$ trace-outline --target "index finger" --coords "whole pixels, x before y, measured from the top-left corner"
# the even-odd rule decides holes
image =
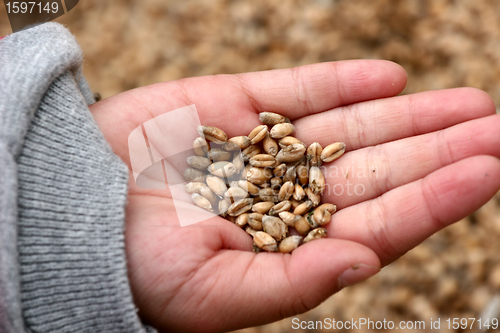
[[[389,61],[373,60],[351,60],[309,65],[293,68],[241,74],[197,77],[155,84],[131,90],[101,101],[90,106],[93,116],[113,149],[123,160],[128,162],[127,137],[134,129],[147,121],[165,113],[195,103],[202,124],[221,128],[230,136],[246,135],[260,123],[257,113],[265,111],[279,112],[293,120],[310,114],[322,112],[341,105],[397,95],[405,86],[407,77],[402,67]]]
[[[378,98],[389,97],[399,94],[405,87],[407,79],[406,73],[402,67],[393,62],[381,60],[351,60],[307,65],[288,69],[251,73],[240,74],[236,76],[240,81],[242,89],[252,103],[256,112],[271,111],[279,113],[288,117],[292,120],[312,114],[328,110],[340,106]]]

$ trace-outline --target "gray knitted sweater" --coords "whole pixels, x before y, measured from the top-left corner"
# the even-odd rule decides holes
[[[146,331],[136,313],[127,276],[124,246],[124,209],[127,198],[127,169],[123,162],[113,153],[93,119],[87,105],[94,102],[91,92],[81,74],[82,53],[73,36],[62,26],[56,23],[48,23],[8,36],[0,41],[0,332],[139,332]]]

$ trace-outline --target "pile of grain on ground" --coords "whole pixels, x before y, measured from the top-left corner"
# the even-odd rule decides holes
[[[76,36],[85,54],[85,74],[94,90],[107,97],[128,89],[157,82],[191,76],[252,71],[287,67],[323,61],[357,58],[376,58],[393,60],[404,66],[410,78],[404,93],[411,93],[432,89],[472,86],[488,91],[498,106],[500,98],[500,2],[486,0],[466,1],[440,0],[296,0],[292,1],[264,0],[247,1],[175,0],[84,0],[74,10],[57,20],[67,25]],[[500,289],[500,247],[497,236],[500,231],[500,200],[498,196],[472,216],[437,234],[368,281],[343,291],[300,318],[321,319],[328,317],[339,319],[360,318],[404,320],[478,317],[484,307]],[[286,319],[275,324],[249,329],[245,332],[289,332],[292,320]],[[0,35],[10,32],[6,20],[0,21]],[[0,6],[0,18],[6,18],[4,6]]]

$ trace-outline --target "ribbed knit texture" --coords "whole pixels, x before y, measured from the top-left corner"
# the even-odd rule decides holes
[[[81,52],[72,35],[58,23],[48,23],[7,37],[0,42],[0,171],[0,332],[145,332],[136,313],[127,276],[124,246],[124,209],[126,204],[128,171],[123,162],[113,153],[93,119],[86,105],[93,99],[84,79],[80,77]]]

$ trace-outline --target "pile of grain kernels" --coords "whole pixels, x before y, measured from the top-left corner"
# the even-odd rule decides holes
[[[325,225],[330,222],[331,216],[336,210],[336,206],[329,203],[321,204],[321,196],[325,188],[325,179],[320,167],[323,162],[330,162],[340,157],[345,151],[345,144],[340,142],[333,143],[323,149],[319,143],[313,143],[308,147],[301,141],[291,135],[294,129],[288,118],[275,113],[262,112],[259,119],[264,123],[251,131],[248,136],[237,136],[229,139],[223,130],[209,126],[200,126],[198,130],[200,135],[193,143],[194,155],[186,160],[191,167],[185,171],[184,176],[189,183],[185,186],[187,192],[192,194],[192,200],[197,206],[225,217],[247,231],[253,238],[255,251],[263,251],[289,253],[303,243],[316,239],[326,237]]]

